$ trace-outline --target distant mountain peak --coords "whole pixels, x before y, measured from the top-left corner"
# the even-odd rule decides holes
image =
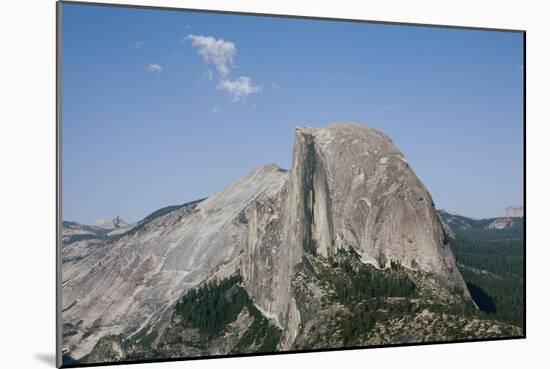
[[[463,231],[496,230],[500,230],[522,228],[523,222],[522,215],[511,215],[489,218],[477,219],[457,214],[454,214],[442,209],[441,208],[438,212],[443,222],[454,231]],[[513,214],[512,212],[507,214]]]
[[[128,224],[119,216],[114,217],[116,218],[110,219],[100,218],[95,221],[94,226],[101,228],[109,229],[113,228],[119,228],[124,226]]]
[[[524,215],[524,207],[522,206],[509,206],[504,209],[502,213],[502,217],[523,217]]]
[[[445,209],[439,209],[438,212],[443,213],[450,214],[448,215],[462,216],[462,215],[457,213],[457,212]]]
[[[461,218],[471,220],[478,220],[480,219],[475,217],[469,216],[467,216],[455,211],[444,209],[438,209],[437,211],[440,215],[450,217]]]

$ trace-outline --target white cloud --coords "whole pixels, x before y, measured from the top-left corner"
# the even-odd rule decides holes
[[[271,81],[270,86],[275,89],[279,89],[279,85],[275,84],[277,83],[272,82]]]
[[[207,63],[210,63],[215,65],[219,73],[223,78],[229,75],[230,69],[233,63],[233,58],[236,53],[236,48],[234,43],[222,40],[213,38],[215,37],[195,35],[191,34],[185,38],[191,42],[191,45],[197,48],[199,53]]]
[[[242,101],[240,100],[246,101],[247,96],[260,92],[262,90],[262,86],[254,85],[250,78],[245,76],[241,76],[235,80],[221,79],[217,86],[217,89],[227,91],[231,97],[231,101],[235,102]]]
[[[211,110],[212,113],[216,113],[220,111],[220,109],[216,106],[214,106]]]
[[[147,68],[146,70],[149,72],[158,73],[162,72],[163,68],[158,64],[150,64]]]
[[[262,87],[253,83],[250,77],[246,76],[241,76],[235,79],[230,78],[231,71],[233,67],[233,61],[237,51],[235,44],[231,42],[209,36],[194,35],[190,34],[181,42],[189,41],[193,47],[197,48],[199,55],[203,57],[204,62],[215,65],[218,77],[217,89],[228,92],[232,102],[246,101],[248,96],[262,91]],[[209,81],[214,80],[214,74],[211,70],[207,70],[205,74]],[[215,108],[211,112],[216,112],[220,110]]]
[[[143,42],[142,41],[139,41],[135,42],[132,46],[137,49],[141,48],[143,46]]]

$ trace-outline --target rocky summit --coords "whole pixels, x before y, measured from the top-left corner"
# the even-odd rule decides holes
[[[502,217],[523,217],[524,215],[524,210],[523,206],[509,206],[504,209],[502,213]]]
[[[112,227],[85,226],[72,222],[63,222],[63,345],[65,356],[83,363],[273,351],[476,338],[521,334],[516,326],[485,319],[480,315],[455,260],[444,225],[429,193],[390,138],[377,130],[353,123],[337,123],[324,128],[297,127],[290,171],[271,164],[260,168],[206,199],[158,210],[137,223]]]

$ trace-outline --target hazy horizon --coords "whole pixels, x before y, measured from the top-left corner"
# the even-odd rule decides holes
[[[188,202],[208,198],[216,192],[220,191],[231,185],[234,181],[228,183],[214,192],[195,199],[192,199],[176,203],[162,204],[155,208],[154,208],[135,219],[130,220],[120,214],[112,214],[105,216],[99,216],[87,222],[77,222],[86,225],[93,225],[96,221],[105,220],[112,220],[119,216],[124,221],[131,224],[132,223],[138,222],[157,210],[164,208],[164,207],[182,205]],[[437,206],[437,203],[435,203],[437,211],[446,211],[451,214],[465,216],[474,219],[481,219],[492,218],[501,216],[506,207],[524,207],[523,203],[514,204],[512,203],[503,205],[499,212],[493,215],[482,217],[478,217],[467,214],[461,213],[452,209]],[[239,177],[235,179],[235,181],[242,177],[244,177],[253,172],[257,169],[267,165],[274,164],[285,170],[289,171],[289,168],[276,163],[270,162],[250,170],[246,173],[244,173]],[[68,219],[64,216],[63,221],[76,221],[73,219]]]
[[[337,121],[352,121],[379,129],[390,137],[433,196],[436,207],[474,218],[498,217],[506,206],[523,206],[523,37],[521,33],[278,18],[63,4],[62,47],[62,148],[62,181],[63,219],[92,225],[96,219],[119,216],[132,224],[157,209],[206,197],[268,162],[289,169],[296,125],[322,127]]]

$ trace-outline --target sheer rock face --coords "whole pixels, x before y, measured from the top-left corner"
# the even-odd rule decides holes
[[[315,253],[329,258],[340,248],[356,250],[365,262],[380,268],[389,267],[391,261],[397,261],[409,269],[433,272],[447,287],[463,289],[465,296],[469,296],[447,241],[439,216],[434,208],[431,196],[388,137],[373,129],[354,124],[341,123],[320,129],[297,127],[292,163],[287,183],[276,196],[262,198],[251,208],[247,241],[242,262],[242,271],[247,289],[257,305],[265,314],[274,318],[284,330],[286,340],[281,345],[283,349],[289,348],[299,328],[300,318],[290,284],[295,265],[299,263],[304,252]]]
[[[363,261],[384,269],[394,260],[411,269],[432,272],[451,286],[458,286],[468,295],[467,289],[458,269],[431,197],[427,190],[408,165],[404,157],[387,136],[371,128],[349,123],[338,123],[322,129],[298,128],[296,132],[296,144],[295,153],[301,153],[301,160],[294,159],[293,172],[296,166],[302,175],[298,176],[300,191],[305,199],[302,217],[305,228],[303,234],[304,248],[311,249],[324,256],[330,256],[339,248],[354,248],[361,256]]]
[[[342,123],[319,129],[309,128],[298,128],[296,132],[296,145],[304,146],[303,162],[308,162],[302,182],[306,201],[305,222],[311,224],[311,230],[306,229],[304,241],[322,255],[330,256],[339,248],[353,248],[360,253],[364,262],[372,264],[379,268],[385,268],[394,260],[411,269],[432,272],[450,285],[462,288],[467,296],[467,290],[449,246],[439,218],[429,193],[408,165],[403,155],[393,144],[389,137],[373,129],[355,124]]]
[[[260,311],[266,316],[273,319],[283,331],[283,335],[280,349],[289,350],[298,332],[300,319],[295,300],[291,292],[291,281],[295,265],[299,262],[301,255],[301,249],[291,238],[291,234],[294,230],[290,223],[295,219],[287,212],[293,208],[287,183],[276,196],[259,198],[247,215],[249,220],[249,232],[241,261],[242,263],[241,271],[246,289]]]

